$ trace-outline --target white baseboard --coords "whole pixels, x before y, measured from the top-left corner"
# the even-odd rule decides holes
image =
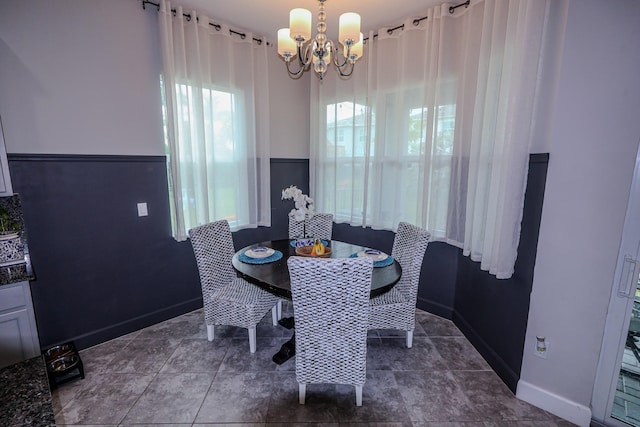
[[[519,380],[516,392],[516,397],[533,405],[580,426],[589,427],[591,420],[591,412],[590,408],[549,392],[525,381]]]

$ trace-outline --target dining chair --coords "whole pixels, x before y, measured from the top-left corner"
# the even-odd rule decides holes
[[[299,384],[299,403],[304,405],[307,384],[325,383],[346,384],[356,386],[356,406],[362,406],[362,390],[366,377],[367,328],[368,323],[369,299],[373,266],[373,261],[368,258],[338,259],[325,259],[302,257],[290,257],[288,261],[295,321],[296,379]]]
[[[326,240],[331,240],[332,236],[333,218],[333,214],[321,213],[316,213],[302,221],[297,221],[292,213],[289,213],[289,239],[293,239],[303,237],[305,233],[310,237]]]
[[[404,222],[400,222],[394,239],[391,256],[400,264],[403,272],[398,283],[389,291],[370,300],[369,329],[394,329],[406,331],[406,348],[412,348],[413,332],[415,328],[415,319],[417,296],[420,274],[424,255],[431,236],[428,231],[414,225]]]
[[[204,312],[208,340],[213,341],[215,337],[214,330],[214,325],[230,325],[248,329],[249,336],[250,352],[255,354],[256,348],[256,326],[268,311],[272,309],[272,318],[273,326],[277,325],[278,317],[277,305],[279,298],[238,277],[232,266],[232,258],[235,252],[230,228],[226,219],[206,224],[190,229],[188,233],[196,259],[202,289]]]

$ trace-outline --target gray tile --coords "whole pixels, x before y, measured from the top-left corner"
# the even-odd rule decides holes
[[[197,374],[191,373],[171,374],[158,374],[125,417],[124,423],[136,424],[145,423],[192,423],[196,416],[213,380],[213,375],[202,373]]]
[[[535,420],[537,421],[510,421],[488,422],[483,423],[484,427],[571,427],[576,425],[570,422],[565,420],[547,421]]]
[[[248,427],[265,427],[265,423],[222,423],[208,424],[204,424],[196,423],[198,424],[193,424],[192,427]],[[268,425],[271,426],[271,424]]]
[[[121,425],[111,424],[82,424],[82,427],[122,427]],[[77,424],[66,424],[56,423],[56,427],[72,426]],[[138,427],[143,427],[141,426],[135,426]]]
[[[231,343],[232,339],[217,339],[211,342],[206,339],[185,339],[181,342],[160,371],[164,373],[196,373],[200,372],[207,373],[213,373],[217,372],[219,367],[222,362]]]
[[[474,347],[463,337],[430,337],[430,339],[445,362],[448,369],[455,370],[491,370],[488,364],[482,357]]]
[[[339,427],[340,425],[339,423],[327,422],[278,422],[274,423],[266,423],[265,426],[268,427]]]
[[[406,331],[394,329],[380,329],[376,331],[381,338],[406,338]],[[415,325],[413,336],[416,337],[427,336],[427,335],[421,324],[416,320]]]
[[[427,312],[419,310],[416,311],[416,323],[420,324],[422,328],[428,336],[462,336],[462,334],[455,324],[451,320],[445,319]]]
[[[363,406],[357,407],[355,403],[355,388],[351,386],[341,385],[336,388],[339,393],[338,399],[339,411],[339,422],[344,423],[403,422],[410,422],[407,411],[394,374],[387,371],[369,371],[363,389]]]
[[[404,338],[383,338],[379,340],[368,340],[367,355],[367,370],[389,370],[393,371],[414,370],[438,370],[445,369],[446,365],[436,348],[429,338],[425,337],[418,337],[414,339],[412,348],[407,348],[406,343]]]
[[[499,378],[495,372],[489,371],[467,370],[469,371],[455,371],[451,372],[452,377],[454,378],[471,402],[478,403],[484,402],[488,400],[502,400],[510,399],[515,397],[511,391]]]
[[[235,339],[231,341],[224,359],[219,369],[220,372],[258,372],[281,371],[290,371],[295,370],[295,357],[280,365],[275,364],[272,360],[273,355],[278,352],[280,348],[287,340],[286,338],[257,338],[256,353],[250,353],[248,343],[242,340]]]
[[[273,374],[261,372],[242,372],[238,373],[228,372],[219,372],[214,379],[195,420],[196,423],[233,423],[238,422],[261,423],[266,422],[269,400],[270,396],[273,391]]]
[[[412,427],[485,427],[485,423],[481,422],[414,422]]]
[[[192,427],[224,427],[265,427],[266,423],[216,423],[214,424],[193,424],[193,426]],[[268,425],[271,426],[271,424]]]
[[[550,421],[552,415],[515,397],[508,388],[493,371],[452,371],[452,375],[471,403],[473,417],[487,421],[521,421],[525,420]]]
[[[125,349],[117,353],[106,369],[108,372],[121,373],[157,373],[162,367],[172,354],[179,343],[178,339],[145,339],[137,338],[127,345]]]
[[[52,397],[52,402],[54,414],[61,412],[65,406],[75,399],[78,394],[89,380],[98,374],[94,372],[86,373],[85,379],[83,379],[74,381],[63,384],[54,389],[51,393]]]
[[[298,393],[299,388],[294,372],[289,373],[279,373],[274,376],[267,420],[270,427],[274,423],[309,423],[338,423],[337,393],[335,384],[308,384],[306,392],[305,405],[299,404]]]
[[[115,339],[105,343],[80,351],[79,354],[83,364],[85,375],[89,375],[94,372],[101,373],[107,372],[109,366],[118,353],[121,351],[130,343],[131,339]]]
[[[366,422],[362,423],[340,423],[338,427],[411,427],[415,425],[410,422]]]
[[[94,375],[91,379],[86,379],[78,385],[72,400],[67,403],[62,410],[55,414],[56,423],[63,424],[119,424],[145,390],[153,378],[153,375],[133,374],[118,374],[108,373]]]
[[[202,329],[204,325],[204,317],[193,314],[186,314],[149,327],[142,329],[136,339],[154,339],[181,340],[185,337],[198,337],[202,333]]]
[[[571,424],[516,398],[450,321],[420,310],[416,312],[416,329],[413,349],[406,349],[404,331],[384,330],[368,331],[367,379],[363,391],[363,407],[355,407],[355,391],[352,386],[328,384],[308,384],[306,405],[298,405],[298,385],[295,379],[295,357],[281,366],[272,363],[271,358],[294,332],[271,324],[270,314],[264,317],[258,326],[257,353],[249,354],[247,329],[225,326],[216,327],[216,340],[208,343],[202,308],[81,352],[87,378],[62,385],[52,392],[57,425],[144,426],[160,425],[177,427],[196,426],[263,427],[267,426],[400,427],[567,427]],[[293,311],[290,301],[284,303],[284,314],[291,315]]]
[[[463,421],[468,420],[468,415],[471,411],[471,404],[460,388],[452,375],[450,371],[408,371],[406,372],[396,372],[395,376],[409,416],[412,421],[448,422],[453,421]]]
[[[128,424],[124,423],[117,426],[120,427],[154,427],[160,425],[158,424]],[[161,426],[164,427],[192,427],[192,424],[188,423],[188,424],[181,423],[177,424],[173,423],[162,423]],[[81,427],[85,427],[87,426],[83,426]],[[102,427],[104,426],[99,426]]]

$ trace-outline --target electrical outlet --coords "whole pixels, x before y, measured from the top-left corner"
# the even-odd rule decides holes
[[[537,356],[544,359],[547,359],[549,350],[549,343],[544,336],[536,336],[535,346],[534,353]]]

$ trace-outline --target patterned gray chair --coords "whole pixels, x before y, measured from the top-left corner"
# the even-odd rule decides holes
[[[306,234],[310,237],[327,240],[331,240],[332,236],[333,218],[333,214],[319,213],[315,213],[311,218],[307,217],[306,222]],[[296,221],[293,214],[289,213],[289,239],[294,239],[302,236],[305,232],[304,221]]]
[[[232,258],[235,253],[229,224],[225,219],[193,228],[188,232],[197,263],[202,289],[205,321],[207,328],[208,341],[214,341],[214,325],[230,325],[248,329],[249,336],[250,352],[254,353],[256,349],[256,326],[268,311],[272,309],[272,319],[274,327],[278,321],[277,307],[278,298],[237,276],[232,266]]]
[[[402,268],[402,275],[399,281],[389,292],[373,298],[370,301],[369,329],[396,329],[406,331],[406,344],[408,348],[412,348],[413,333],[415,326],[415,317],[418,286],[423,258],[431,235],[428,231],[411,224],[400,222],[394,241],[391,255],[399,262]]]
[[[299,384],[299,404],[305,404],[306,384],[321,383],[333,383],[354,385],[356,389],[356,406],[362,406],[362,388],[366,378],[367,330],[370,292],[373,263],[369,258],[337,259],[324,259],[297,257],[289,257],[288,264],[291,281],[292,298],[295,318],[296,362],[296,378]]]

